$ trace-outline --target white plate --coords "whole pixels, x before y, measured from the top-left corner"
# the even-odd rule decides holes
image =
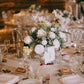
[[[59,80],[62,82],[64,83],[62,84],[84,84],[84,78],[80,77],[82,76],[76,75],[72,75],[70,76],[64,77]]]
[[[28,80],[24,80],[19,83],[20,84],[41,84],[39,80],[35,79],[26,79]]]
[[[0,84],[13,84],[17,82],[18,80],[19,82],[19,76],[17,76],[9,74],[0,74]]]

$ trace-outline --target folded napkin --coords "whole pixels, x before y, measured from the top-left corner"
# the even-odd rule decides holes
[[[64,45],[67,47],[73,47],[71,46],[76,47],[76,43],[66,42]]]
[[[83,25],[81,24],[79,25],[76,26],[78,27],[83,27]]]
[[[41,82],[39,80],[35,79],[26,79],[28,80],[24,80],[19,83],[20,84],[41,84]]]
[[[64,77],[59,80],[64,84],[84,84],[84,78],[80,77],[82,76],[76,75],[72,75],[70,76]]]
[[[18,80],[19,82],[19,76],[17,76],[9,74],[3,74],[5,73],[1,74],[0,75],[0,84],[13,84],[17,82]]]

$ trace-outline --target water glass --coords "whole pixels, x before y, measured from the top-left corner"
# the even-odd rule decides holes
[[[5,55],[6,51],[7,53],[7,48],[5,44],[0,44],[0,50],[3,55]]]
[[[7,50],[7,54],[10,47],[10,40],[4,40],[4,45],[5,43]]]
[[[0,70],[1,72],[2,64],[2,60],[3,56],[1,51],[1,47],[0,49]]]
[[[0,44],[0,70],[1,72],[2,65],[2,61],[6,52],[6,46],[4,44]]]

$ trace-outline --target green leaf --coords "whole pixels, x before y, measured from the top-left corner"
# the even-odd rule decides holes
[[[63,33],[70,34],[71,36],[71,33],[64,31],[60,31]]]

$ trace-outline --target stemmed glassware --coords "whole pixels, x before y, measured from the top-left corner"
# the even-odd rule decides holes
[[[32,49],[27,48],[29,47],[24,47],[23,50],[24,59],[23,57],[24,61],[24,65],[26,70],[25,73],[25,77],[28,78],[29,72],[29,67],[31,56],[30,55],[32,51]]]
[[[7,49],[7,54],[10,47],[10,40],[4,40],[4,43]]]
[[[2,66],[2,61],[4,57],[4,55],[6,52],[6,46],[4,44],[0,44],[0,72],[2,67],[1,64]]]
[[[3,56],[1,51],[1,47],[0,49],[0,72],[1,70],[2,65],[1,64],[2,64],[2,60]]]
[[[0,51],[3,55],[4,57],[4,55],[7,51],[6,45],[4,44],[0,44]]]

